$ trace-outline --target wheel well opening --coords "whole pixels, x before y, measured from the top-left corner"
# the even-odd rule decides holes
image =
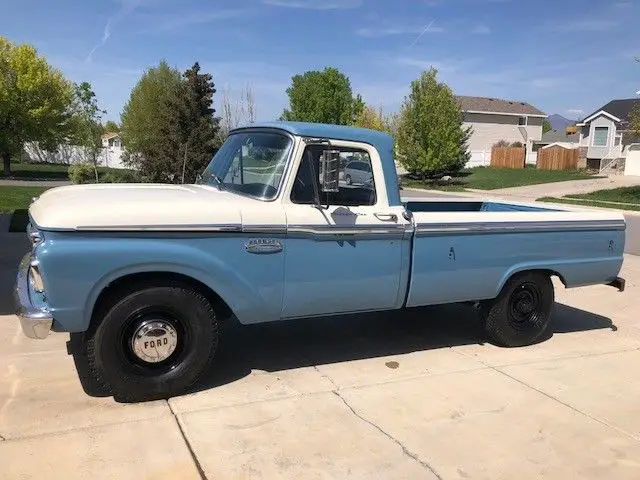
[[[564,277],[558,272],[554,270],[550,269],[537,269],[533,268],[533,269],[520,270],[512,274],[507,278],[507,282],[512,278],[517,275],[522,274],[528,272],[536,272],[545,274],[551,277],[557,277],[566,288],[566,282]]]
[[[181,284],[189,287],[199,292],[213,305],[216,310],[216,314],[223,320],[233,315],[232,311],[228,304],[213,290],[205,284],[189,276],[172,272],[142,272],[123,276],[109,283],[100,293],[93,307],[91,315],[91,324],[94,324],[95,317],[116,298],[138,287],[151,285],[172,284]]]

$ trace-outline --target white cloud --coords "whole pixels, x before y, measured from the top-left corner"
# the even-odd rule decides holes
[[[440,33],[444,31],[443,27],[432,24],[427,30],[426,25],[416,25],[412,26],[396,25],[372,27],[363,27],[356,30],[356,34],[360,36],[373,38],[374,37],[381,37],[401,35],[413,35],[413,34],[421,36],[427,33]]]
[[[573,115],[580,115],[584,113],[584,110],[582,109],[577,108],[573,108],[571,109],[567,109],[567,111],[566,112]]]
[[[362,4],[364,0],[263,0],[264,4],[277,7],[306,9],[323,10],[338,10],[359,8]]]

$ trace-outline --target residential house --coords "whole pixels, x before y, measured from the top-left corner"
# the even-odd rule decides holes
[[[106,133],[102,135],[102,146],[105,148],[122,148],[122,143],[121,138],[119,134],[114,132],[109,132],[111,133]]]
[[[581,158],[586,159],[586,167],[605,173],[624,170],[624,165],[629,145],[640,140],[630,131],[629,118],[635,108],[640,109],[640,99],[616,99],[597,109],[576,125],[580,128],[579,135],[579,140],[581,151]]]
[[[542,134],[542,138],[538,141],[534,141],[533,147],[533,151],[536,152],[541,148],[558,145],[567,148],[579,148],[579,129],[575,126],[568,126],[564,129],[552,130]]]
[[[534,142],[541,140],[543,122],[547,115],[539,109],[525,102],[512,100],[506,100],[488,97],[458,96],[456,98],[463,112],[464,126],[471,126],[473,130],[468,147],[471,154],[471,160],[469,166],[489,165],[492,146],[499,141],[504,140],[510,143],[521,142],[526,148],[528,163],[535,163],[536,154],[532,151]]]

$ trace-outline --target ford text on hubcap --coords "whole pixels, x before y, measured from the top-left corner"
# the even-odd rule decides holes
[[[167,322],[159,320],[153,320],[142,323],[138,328],[132,338],[132,350],[139,359],[149,363],[156,363],[161,362],[169,358],[176,348],[177,344],[177,333],[173,326]]]

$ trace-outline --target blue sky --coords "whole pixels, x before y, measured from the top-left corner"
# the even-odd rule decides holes
[[[130,92],[144,69],[156,65],[162,58],[182,70],[198,60],[204,70],[212,74],[219,91],[226,89],[233,98],[247,83],[254,92],[258,120],[277,118],[288,101],[285,91],[293,74],[330,65],[338,67],[350,77],[354,92],[361,93],[367,102],[390,111],[397,110],[412,80],[432,64],[457,94],[498,97],[529,102],[551,115],[556,112],[571,118],[586,114],[613,98],[631,98],[640,88],[640,63],[634,62],[634,56],[640,56],[640,0],[219,0],[37,0],[19,1],[2,0],[0,32],[12,41],[31,43],[72,81],[90,80],[109,119],[117,120]]]

